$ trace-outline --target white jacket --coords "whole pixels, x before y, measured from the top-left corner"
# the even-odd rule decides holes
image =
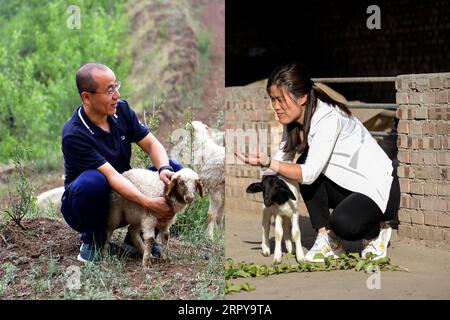
[[[393,169],[392,162],[361,122],[354,116],[349,117],[340,109],[318,100],[318,104],[312,118],[308,138],[309,150],[304,164],[300,164],[302,171],[303,180],[302,184],[312,184],[318,177],[322,173],[331,180],[342,187],[351,191],[361,193],[369,197],[376,203],[383,213],[385,212],[390,192],[391,183],[393,179],[392,175]],[[286,131],[285,129],[279,150],[273,159],[288,162],[296,161],[298,157],[293,153],[286,153],[281,151],[286,141]]]

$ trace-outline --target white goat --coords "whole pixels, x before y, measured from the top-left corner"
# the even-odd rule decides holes
[[[123,176],[129,180],[146,196],[150,198],[165,196],[168,203],[174,210],[175,216],[169,221],[160,221],[148,210],[135,203],[124,198],[117,193],[113,191],[111,195],[110,211],[107,226],[107,236],[103,248],[103,254],[107,253],[111,236],[114,230],[123,225],[124,222],[129,225],[128,231],[132,241],[136,248],[143,256],[142,265],[145,267],[151,265],[151,249],[155,239],[155,227],[160,230],[162,237],[162,249],[161,258],[165,260],[168,259],[168,250],[167,245],[169,237],[169,229],[176,219],[176,215],[184,210],[188,204],[194,200],[196,189],[202,197],[204,196],[203,187],[201,182],[197,173],[188,168],[183,168],[174,174],[168,187],[166,193],[164,183],[160,180],[159,173],[143,169],[132,169],[123,173]],[[141,237],[141,230],[143,233],[143,241]]]
[[[205,124],[199,121],[193,121],[192,123],[194,140],[193,138],[194,168],[197,171],[206,191],[210,193],[210,205],[208,211],[208,224],[207,233],[210,239],[213,239],[215,226],[217,227],[218,236],[221,236],[223,231],[224,219],[225,189],[225,147],[219,145],[214,141],[215,137],[211,129]]]
[[[248,186],[247,193],[252,193],[263,192],[264,203],[262,225],[262,251],[264,256],[270,256],[269,235],[271,220],[273,215],[275,219],[275,246],[273,262],[275,264],[281,263],[282,257],[281,238],[284,237],[287,252],[292,254],[292,246],[291,237],[294,242],[296,249],[296,261],[304,260],[304,254],[301,242],[301,236],[299,226],[299,216],[297,204],[300,197],[300,193],[298,183],[281,178],[275,175],[267,175],[262,177],[262,182],[254,183]]]
[[[61,199],[63,194],[65,190],[64,187],[59,187],[47,191],[39,195],[38,195],[36,204],[37,204],[38,209],[42,211],[47,210],[47,208],[51,208],[55,210],[56,212],[60,213],[61,209]]]

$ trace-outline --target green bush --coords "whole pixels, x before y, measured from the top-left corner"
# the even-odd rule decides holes
[[[111,4],[105,0],[96,1],[90,0],[72,1],[80,10],[81,24],[79,29],[70,29],[66,24],[72,13],[68,12],[69,2],[62,0],[55,0],[50,3],[34,0],[0,1],[0,90],[0,162],[6,162],[17,145],[21,144],[30,150],[39,167],[50,168],[62,165],[62,156],[60,150],[61,129],[80,102],[75,83],[75,74],[80,65],[86,62],[95,61],[108,65],[115,71],[118,78],[126,78],[131,71],[131,52],[127,37],[129,33],[129,22],[124,10],[124,1],[115,1]]]
[[[205,241],[206,237],[207,218],[207,214],[209,205],[209,196],[202,198],[197,194],[196,197],[192,203],[188,206],[184,212],[177,217],[177,221],[172,227],[172,231],[179,234],[178,235],[182,238],[194,243]]]

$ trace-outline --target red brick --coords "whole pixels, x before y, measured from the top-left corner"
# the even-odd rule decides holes
[[[408,93],[409,97],[409,103],[414,104],[420,104],[422,101],[422,93],[416,92],[410,92]]]
[[[402,239],[414,239],[412,229],[413,231],[413,229],[411,225],[403,224],[401,223],[398,227],[399,233],[399,237]]]
[[[410,119],[408,113],[408,112],[410,109],[409,105],[400,105],[398,109],[397,107],[396,113],[396,117],[399,119],[405,120]]]
[[[417,231],[419,231],[419,239],[422,240],[430,240],[431,236],[432,237],[430,229],[424,226],[417,226]]]
[[[410,187],[411,192],[412,194],[416,194],[423,195],[423,183],[421,182],[411,182]]]
[[[397,130],[400,133],[404,133],[409,134],[409,129],[410,123],[408,121],[404,120],[400,120],[398,123]]]
[[[414,118],[417,119],[427,119],[428,117],[428,109],[425,107],[421,107],[413,109],[414,111]]]
[[[419,226],[417,227],[418,231],[418,235],[419,239],[426,240],[438,241],[442,241],[444,240],[444,236],[443,231],[439,229],[434,227],[424,226]]]
[[[420,200],[420,209],[423,210],[433,210],[434,204],[435,199],[434,199],[430,197],[422,197]]]
[[[423,164],[424,162],[423,156],[422,152],[418,151],[411,151],[410,154],[410,163],[413,164]]]
[[[428,75],[425,76],[416,76],[415,82],[416,84],[416,89],[419,91],[423,91],[430,88],[430,79]]]
[[[442,168],[441,173],[442,180],[450,180],[450,172],[448,168]]]
[[[435,165],[436,163],[436,152],[422,152],[422,156],[423,158],[424,164],[429,165]]]
[[[407,223],[411,223],[411,221],[410,210],[404,209],[400,209],[398,213],[398,217],[401,224],[403,222]]]
[[[423,133],[422,130],[422,122],[420,121],[411,121],[409,124],[409,133],[413,135],[421,135]]]
[[[411,196],[407,195],[401,195],[401,201],[400,206],[403,208],[410,208]]]
[[[411,181],[412,180],[408,179],[399,178],[400,190],[401,192],[406,193],[410,193],[410,185]]]
[[[438,226],[438,214],[433,212],[427,211],[425,212],[424,213],[424,221],[425,225],[434,226]]]
[[[408,80],[404,79],[401,79],[397,78],[395,83],[395,87],[396,91],[407,91],[409,88],[408,84]]]
[[[446,214],[440,214],[438,217],[438,226],[443,227],[450,228],[450,215]]]
[[[443,151],[441,152],[437,152],[437,163],[440,165],[450,166],[450,153],[447,151]]]
[[[408,144],[409,138],[408,140],[408,136],[401,134],[399,134],[397,138],[397,147],[400,148],[407,148],[411,146]]]
[[[422,129],[422,133],[426,135],[434,135],[435,133],[435,127],[434,123],[426,122],[422,121],[421,123]]]
[[[450,124],[448,122],[442,121],[440,121],[436,123],[436,134],[439,134],[446,135],[450,133],[449,127],[450,129]]]
[[[419,139],[420,139],[422,138],[414,137],[408,137],[408,142],[409,148],[414,149],[418,149],[419,147]]]
[[[444,83],[443,78],[439,76],[435,76],[430,78],[430,88],[434,89],[441,88],[443,87]]]
[[[437,184],[432,182],[425,182],[423,185],[423,191],[425,195],[436,195],[437,193]]]
[[[397,173],[398,177],[403,178],[414,178],[415,176],[415,169],[410,166],[400,165],[397,170]]]
[[[400,162],[405,163],[411,163],[410,151],[406,150],[398,150],[397,158]]]
[[[414,209],[418,209],[419,205],[419,200],[409,195],[402,194],[404,195],[401,195],[401,207],[403,208]]]
[[[445,242],[450,244],[450,230],[445,230],[445,229],[443,230],[444,234],[444,240]]]
[[[434,179],[439,180],[441,177],[441,172],[440,168],[432,167],[415,167],[414,170],[415,177],[421,179]]]
[[[449,102],[449,91],[447,90],[442,90],[444,91],[440,91],[436,92],[436,103],[441,104],[445,104]]]
[[[450,138],[448,135],[447,137],[443,137],[441,138],[442,140],[442,149],[447,150],[449,150],[450,148]]]
[[[450,120],[450,108],[448,107],[438,107],[440,108],[435,108],[429,109],[428,114],[428,118],[431,120]]]
[[[450,184],[446,183],[438,183],[437,186],[437,194],[440,196],[450,196]]]
[[[421,102],[424,104],[432,104],[436,102],[436,96],[435,92],[423,92],[421,98]]]
[[[439,137],[433,136],[435,137],[425,137],[417,138],[418,142],[418,148],[427,150],[428,149],[440,149],[441,145],[441,138]]]
[[[437,198],[439,199],[434,199],[433,204],[433,210],[437,211],[446,212],[447,210],[447,202],[449,202],[445,199],[441,199]]]
[[[408,93],[396,93],[396,103],[399,104],[408,104],[409,102],[409,97]]]
[[[442,137],[440,136],[435,136],[433,139],[433,149],[438,150],[442,149]]]

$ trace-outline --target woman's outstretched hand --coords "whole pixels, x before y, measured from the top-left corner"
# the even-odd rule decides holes
[[[265,154],[258,152],[254,154],[247,156],[242,155],[240,152],[235,152],[234,155],[245,163],[248,164],[255,166],[265,166],[269,160],[269,159]]]

